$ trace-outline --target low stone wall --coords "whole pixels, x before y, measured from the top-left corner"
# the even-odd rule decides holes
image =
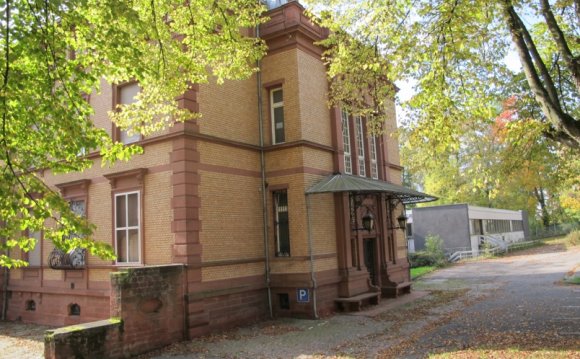
[[[112,319],[93,322],[46,331],[45,338],[45,359],[92,358],[119,358],[123,357],[123,347],[122,343],[123,329],[123,324],[121,320],[117,319]]]
[[[170,265],[168,266],[157,266],[129,268],[111,274],[110,319],[88,323],[47,331],[45,338],[45,358],[123,358],[146,352],[186,338],[184,290],[184,277],[185,271],[183,265]]]

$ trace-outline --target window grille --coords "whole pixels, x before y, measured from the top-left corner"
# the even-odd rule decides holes
[[[273,191],[274,202],[275,218],[274,216],[275,224],[276,246],[276,256],[290,256],[290,238],[289,227],[288,204],[287,190]]]
[[[376,139],[373,135],[373,137],[371,137],[370,150],[370,156],[371,174],[371,178],[376,179],[378,179],[378,169],[377,154],[376,143]]]
[[[346,111],[342,111],[341,115],[343,143],[344,155],[344,165],[346,174],[352,174],[352,159],[350,138],[349,121],[349,116]]]
[[[361,116],[355,116],[355,128],[356,142],[358,157],[358,172],[359,176],[364,177],[366,176],[365,153],[364,145],[364,141],[363,122]]]

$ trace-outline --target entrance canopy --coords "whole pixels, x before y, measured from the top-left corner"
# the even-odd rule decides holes
[[[405,204],[435,201],[439,198],[398,185],[379,180],[356,176],[343,174],[335,174],[327,177],[311,187],[306,192],[306,194],[330,193],[345,192],[369,194],[374,193],[382,193],[386,194],[388,198],[395,198],[400,200]]]

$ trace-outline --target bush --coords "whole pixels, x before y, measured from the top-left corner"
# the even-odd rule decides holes
[[[409,260],[411,268],[414,268],[426,266],[434,266],[438,267],[443,266],[446,262],[446,258],[443,246],[443,240],[438,236],[432,235],[428,235],[426,238],[425,250],[414,253],[409,253]]]
[[[443,249],[443,241],[441,237],[430,234],[425,238],[425,250],[413,253],[409,253],[409,263],[411,266],[411,268],[430,266],[440,267],[447,263],[447,258],[445,255],[445,249]]]
[[[565,243],[570,246],[575,246],[580,245],[580,231],[577,230],[577,231],[570,232],[565,238]]]
[[[409,253],[409,257],[410,267],[413,268],[428,266],[435,266],[436,261],[430,254],[425,251],[420,251],[413,253]]]
[[[443,240],[438,236],[429,234],[426,238],[425,247],[425,251],[436,261],[435,265],[439,266],[443,265],[446,261],[444,246]]]

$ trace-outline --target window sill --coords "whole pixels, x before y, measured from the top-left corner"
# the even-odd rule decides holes
[[[139,262],[118,262],[113,265],[118,268],[127,267],[141,267],[145,266],[143,263]]]

